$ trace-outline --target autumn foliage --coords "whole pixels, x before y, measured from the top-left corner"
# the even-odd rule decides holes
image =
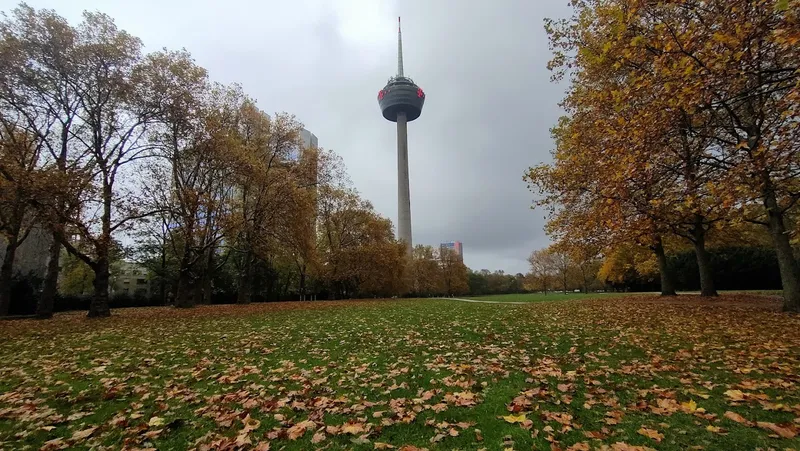
[[[8,315],[15,252],[35,227],[50,238],[47,272],[36,311],[40,317],[52,317],[57,285],[90,296],[89,316],[110,316],[110,293],[133,296],[135,288],[116,285],[121,259],[137,260],[150,274],[155,302],[189,308],[233,293],[237,303],[246,304],[253,300],[299,298],[321,295],[328,298],[388,296],[406,293],[405,256],[395,239],[391,221],[382,217],[352,187],[338,155],[303,140],[304,127],[291,113],[266,114],[240,86],[214,83],[187,51],[163,50],[145,54],[141,40],[118,28],[112,18],[100,13],[85,13],[81,22],[73,26],[53,11],[21,5],[0,20],[0,230],[7,250],[0,274],[0,316]]]
[[[674,294],[664,260],[664,244],[678,239],[695,250],[703,296],[717,295],[707,246],[712,235],[745,222],[763,225],[777,254],[787,310],[800,311],[800,269],[792,248],[800,180],[800,75],[798,71],[800,28],[797,0],[677,1],[655,2],[632,0],[575,0],[573,18],[547,22],[554,57],[550,64],[556,80],[567,80],[571,85],[562,104],[568,113],[553,130],[556,146],[553,163],[531,168],[525,178],[539,195],[537,205],[551,209],[549,231],[568,247],[598,246],[611,254],[616,247],[631,244],[649,248],[658,258],[664,294]]]

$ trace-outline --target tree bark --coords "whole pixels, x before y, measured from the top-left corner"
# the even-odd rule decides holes
[[[301,265],[299,273],[299,284],[300,300],[305,302],[306,288],[306,270],[305,265]]]
[[[189,308],[194,307],[194,299],[192,295],[192,290],[193,278],[187,261],[190,259],[188,250],[186,251],[181,261],[176,292],[175,303],[175,307],[182,308]]]
[[[55,298],[57,294],[59,271],[60,273],[60,262],[61,244],[56,234],[52,234],[52,242],[49,249],[48,263],[43,288],[38,301],[36,316],[42,319],[50,319],[53,315]]]
[[[101,219],[102,231],[96,245],[97,259],[92,268],[96,274],[93,282],[94,292],[89,308],[88,317],[106,317],[110,316],[109,298],[109,257],[112,240],[111,234],[112,186],[107,180],[104,180],[102,193],[103,207],[103,212]],[[101,148],[98,144],[97,149]]]
[[[62,231],[66,228],[63,220],[59,220],[53,228],[52,241],[49,251],[48,265],[42,290],[37,307],[37,316],[43,319],[47,319],[51,318],[53,314],[55,298],[58,291],[58,281],[60,270],[60,257],[62,244],[60,240],[58,231]],[[63,173],[66,172],[66,166],[68,151],[69,132],[71,125],[71,120],[65,124],[62,123],[61,134],[61,147],[60,152],[56,159],[56,164],[59,171]],[[65,203],[63,199],[59,199],[57,203],[59,211],[63,211],[65,207]]]
[[[652,248],[657,258],[659,268],[661,285],[661,296],[676,296],[674,277],[668,266],[668,263],[661,237],[657,237],[655,243]]]
[[[784,311],[800,312],[800,266],[794,257],[788,233],[785,226],[784,216],[779,207],[774,192],[768,190],[764,197],[764,203],[768,213],[769,223],[769,230],[777,255],[783,290],[784,302]]]
[[[239,280],[239,284],[237,296],[237,304],[249,304],[251,300],[252,280],[252,254],[248,251],[245,256],[244,263]]]
[[[109,263],[107,258],[101,258],[94,266],[95,277],[93,282],[94,292],[89,308],[88,317],[92,318],[97,317],[107,317],[111,315],[109,304]]]
[[[166,277],[166,264],[167,260],[166,249],[166,240],[163,240],[161,247],[161,256],[159,284],[159,297],[162,303],[165,305],[167,304]]]
[[[207,250],[208,256],[205,269],[203,273],[202,282],[202,298],[201,303],[207,305],[211,305],[212,285],[213,272],[215,267],[214,258],[215,251],[214,247],[211,247]]]
[[[583,283],[583,293],[588,294],[588,283],[586,273],[586,271],[583,265],[580,265],[581,274]]]
[[[13,267],[16,251],[18,247],[18,236],[11,236],[8,241],[5,254],[0,271],[0,316],[7,316],[10,310],[11,296],[11,287],[13,276]]]
[[[718,295],[714,285],[713,276],[713,268],[710,261],[710,256],[705,246],[705,230],[702,225],[702,218],[698,217],[697,222],[694,227],[693,232],[693,243],[697,260],[700,279],[701,296],[706,297],[714,297]]]

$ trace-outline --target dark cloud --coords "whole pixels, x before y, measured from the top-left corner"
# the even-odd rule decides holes
[[[532,197],[521,178],[526,167],[548,159],[552,143],[548,132],[560,114],[557,104],[564,89],[550,83],[546,65],[549,55],[543,24],[544,17],[563,17],[569,13],[567,2],[536,1],[418,0],[389,1],[369,0],[307,0],[279,1],[151,0],[27,0],[31,6],[52,8],[75,23],[84,9],[103,11],[114,17],[120,27],[142,38],[148,49],[186,47],[217,82],[240,82],[266,112],[290,111],[318,136],[321,145],[342,154],[356,187],[385,215],[396,220],[396,145],[394,124],[381,118],[375,96],[396,69],[396,16],[403,15],[405,70],[428,94],[422,117],[409,125],[412,222],[415,243],[437,244],[443,241],[462,240],[467,264],[474,269],[503,269],[509,272],[526,272],[526,257],[533,248],[548,244],[542,230],[543,212],[529,210]],[[0,0],[0,8],[6,11],[17,5],[15,1]]]

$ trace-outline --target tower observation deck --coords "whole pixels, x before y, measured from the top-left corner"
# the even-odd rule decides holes
[[[398,51],[397,72],[396,76],[390,78],[386,85],[378,94],[378,101],[383,117],[388,120],[397,123],[398,175],[398,238],[406,243],[408,255],[411,256],[412,244],[410,200],[408,157],[407,122],[416,120],[421,114],[425,99],[425,92],[409,78],[404,75],[403,65],[402,36],[399,16],[398,19]]]

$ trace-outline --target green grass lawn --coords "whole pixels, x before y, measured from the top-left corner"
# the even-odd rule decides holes
[[[541,302],[558,301],[582,299],[609,298],[614,298],[627,295],[629,293],[579,293],[569,292],[565,294],[562,292],[548,292],[547,294],[541,293],[510,294],[498,295],[472,296],[465,297],[465,299],[470,299],[497,302]]]
[[[639,296],[644,295],[652,295],[658,293],[600,293],[596,292],[588,293],[581,293],[569,292],[565,294],[563,292],[555,291],[556,292],[540,293],[511,294],[476,296],[468,296],[463,298],[466,299],[497,302],[542,302],[571,300],[590,299],[615,299],[621,297],[635,295]],[[752,291],[721,291],[722,294],[738,294],[772,296],[779,296],[783,293],[779,290],[756,290]],[[678,294],[699,294],[699,292],[682,292]]]
[[[163,308],[118,310],[112,318],[88,321],[82,313],[60,314],[51,323],[28,320],[0,322],[0,449],[318,449],[508,449],[592,449],[625,444],[661,449],[800,449],[800,318],[776,312],[773,303],[751,303],[756,297],[724,296],[719,301],[699,302],[688,296],[669,301],[637,296],[505,306],[437,300],[296,303],[203,307],[188,311]]]

